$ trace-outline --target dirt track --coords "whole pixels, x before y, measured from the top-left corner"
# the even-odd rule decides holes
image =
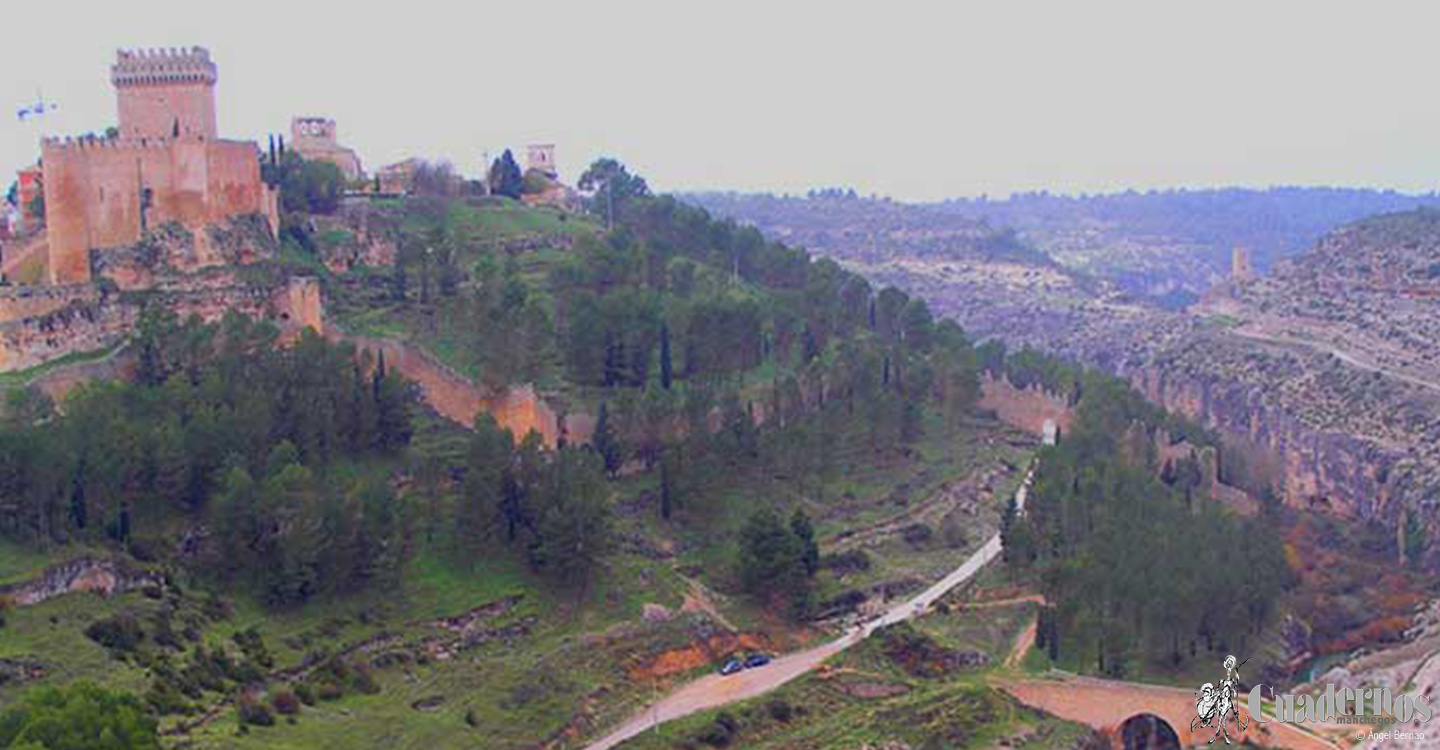
[[[816,647],[778,658],[769,665],[727,676],[711,674],[687,684],[639,712],[601,739],[588,746],[586,750],[607,750],[659,724],[700,711],[755,697],[779,687],[817,667],[830,657],[859,642],[879,628],[917,616],[954,588],[967,581],[1001,553],[1001,543],[998,533],[978,549],[958,568],[913,598],[895,607],[881,617],[856,627],[839,638]],[[1022,509],[1033,474],[1033,467],[1017,493],[1017,503]]]

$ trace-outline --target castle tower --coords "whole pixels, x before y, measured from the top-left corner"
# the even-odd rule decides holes
[[[211,61],[208,51],[199,47],[185,49],[119,51],[110,77],[116,90],[120,136],[129,139],[162,139],[182,137],[212,140],[217,137],[217,122],[214,89],[217,79],[217,66]]]
[[[540,172],[553,179],[558,178],[558,172],[555,165],[554,156],[555,144],[532,144],[527,147],[527,158],[526,171],[534,170]]]
[[[264,216],[273,234],[278,222],[277,193],[261,181],[256,143],[218,139],[214,90],[218,70],[205,49],[194,47],[187,50],[119,52],[110,74],[117,96],[119,132],[118,137],[45,138],[41,143],[49,284],[88,283],[100,254],[135,244],[149,230],[174,222],[191,231],[195,241],[194,267],[226,262],[224,250],[211,244],[210,234],[199,230],[248,215]]]
[[[318,160],[329,161],[338,167],[347,181],[353,182],[364,176],[359,158],[354,151],[337,143],[337,126],[335,120],[323,117],[293,117],[291,125],[291,135],[290,148],[307,160]]]
[[[1231,277],[1233,281],[1245,281],[1251,279],[1253,274],[1249,249],[1241,247],[1235,247],[1232,251]]]

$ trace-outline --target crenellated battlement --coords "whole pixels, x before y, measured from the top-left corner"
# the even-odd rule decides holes
[[[218,70],[206,49],[196,46],[188,49],[174,48],[133,50],[121,50],[117,52],[117,61],[112,67],[111,81],[117,88],[154,85],[193,84],[214,85],[218,79]]]
[[[169,147],[174,139],[158,138],[111,138],[88,135],[80,136],[55,136],[42,138],[42,149],[65,150],[98,150],[107,149],[111,150],[164,149]]]

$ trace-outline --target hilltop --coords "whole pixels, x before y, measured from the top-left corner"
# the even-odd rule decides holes
[[[323,336],[232,315],[211,322],[174,316],[162,297],[133,296],[138,321],[103,362],[63,360],[9,374],[3,441],[7,507],[0,583],[9,603],[0,644],[0,695],[8,701],[35,687],[91,680],[139,695],[171,742],[218,748],[348,746],[362,736],[405,748],[485,738],[490,747],[534,747],[591,735],[622,717],[646,696],[743,652],[786,652],[946,573],[992,533],[1039,440],[978,409],[979,363],[963,331],[935,319],[922,303],[663,197],[625,202],[613,234],[589,217],[500,197],[412,197],[356,201],[290,219],[269,261],[242,273],[309,278],[323,300]],[[119,380],[67,388],[57,404],[42,387],[61,375]]]
[[[1105,282],[1148,305],[1175,309],[1191,303],[1229,276],[1232,248],[1247,248],[1257,269],[1263,272],[1282,259],[1308,250],[1324,232],[1364,217],[1435,204],[1440,197],[1364,189],[1281,187],[1260,190],[1238,188],[1152,191],[1070,196],[1042,192],[1017,194],[1004,199],[953,199],[933,204],[907,204],[861,198],[839,191],[821,191],[807,198],[778,198],[766,195],[698,193],[686,197],[720,214],[756,224],[779,237],[791,237],[796,225],[813,224],[811,217],[831,220],[796,239],[820,252],[854,252],[856,230],[874,224],[873,215],[891,218],[891,230],[883,246],[868,238],[879,255],[912,228],[923,233],[935,226],[955,227],[974,226],[976,235],[985,235],[988,227],[1013,229],[988,233],[1008,238],[1007,244],[1028,246],[1032,262],[1055,265]]]

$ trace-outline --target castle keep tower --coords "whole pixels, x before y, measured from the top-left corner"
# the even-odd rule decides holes
[[[363,173],[360,160],[354,151],[339,144],[337,140],[337,125],[333,119],[321,117],[294,117],[291,124],[291,149],[307,160],[322,160],[331,162],[339,168],[347,181],[353,182],[362,177]]]
[[[1251,279],[1253,274],[1251,263],[1250,253],[1248,249],[1241,247],[1236,247],[1232,249],[1232,256],[1231,279],[1234,281],[1243,281]]]
[[[552,179],[556,179],[558,175],[554,159],[554,144],[532,144],[527,147],[527,158],[526,171],[535,170]]]
[[[261,182],[257,144],[217,138],[214,92],[218,72],[207,51],[197,47],[186,50],[119,52],[110,76],[117,93],[119,136],[114,138],[46,138],[41,143],[48,246],[48,280],[52,285],[90,281],[95,253],[134,245],[146,232],[174,222],[194,234],[193,266],[205,266],[223,262],[205,229],[245,215],[262,215],[273,235],[278,222],[277,193]]]
[[[119,127],[122,138],[147,138],[196,137],[212,141],[218,136],[214,89],[217,79],[217,68],[204,48],[194,47],[188,50],[120,51],[111,70],[111,80],[116,90]]]

